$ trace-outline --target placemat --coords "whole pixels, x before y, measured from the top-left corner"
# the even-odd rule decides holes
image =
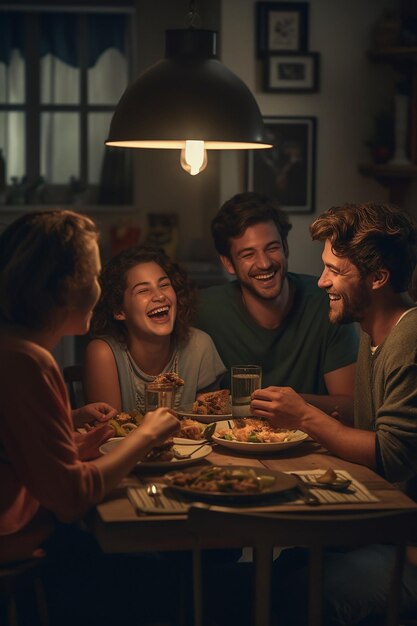
[[[139,514],[186,514],[193,501],[176,494],[171,493],[163,483],[155,483],[159,489],[160,494],[156,497],[147,495],[147,484],[139,487],[128,487],[127,491],[128,497],[132,505]],[[337,475],[341,478],[351,479],[352,483],[347,491],[338,492],[320,488],[309,487],[310,491],[318,498],[321,504],[329,505],[379,502],[379,498],[374,495],[360,482],[354,478],[346,470],[337,470]],[[303,501],[298,495],[296,490],[292,490],[253,505],[257,508],[267,508],[281,504],[302,505]],[[316,481],[318,477],[325,473],[325,468],[312,471],[296,471],[287,473],[297,474],[305,482],[310,485]],[[238,508],[247,508],[248,504],[231,502],[226,505]]]
[[[348,491],[337,492],[328,489],[309,487],[309,489],[319,500],[321,504],[358,503],[363,503],[378,502],[379,498],[374,495],[360,482],[351,476],[350,473],[344,470],[337,470],[336,473],[338,477],[345,479],[350,479],[352,482]],[[318,470],[296,471],[286,473],[296,474],[306,483],[310,485],[317,481],[318,477],[325,473],[326,469],[316,469]],[[292,504],[304,504],[300,498],[295,501],[291,500]]]

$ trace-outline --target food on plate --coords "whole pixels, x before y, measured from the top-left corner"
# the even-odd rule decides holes
[[[165,441],[162,445],[154,447],[147,454],[142,461],[152,463],[152,462],[171,461],[174,457],[173,447],[174,443],[172,438]]]
[[[109,425],[112,426],[115,431],[115,435],[123,437],[129,434],[133,430],[137,428],[143,421],[143,417],[138,411],[133,411],[129,413],[125,412],[118,413],[115,418],[108,421]]]
[[[199,394],[196,400],[193,404],[193,413],[204,415],[224,415],[230,413],[230,404],[229,402],[230,390],[226,389],[222,390],[214,391]]]
[[[136,411],[129,412],[131,413],[123,412],[119,413],[114,419],[109,420],[109,423],[113,428],[117,437],[125,437],[133,430],[134,430],[140,426],[144,418],[145,417]],[[174,444],[172,436],[161,445],[155,447],[150,450],[142,461],[143,462],[150,462],[169,461],[174,458],[173,446]]]
[[[328,468],[323,474],[317,477],[317,480],[322,483],[327,483],[329,484],[337,482],[339,478],[338,477],[336,473],[332,468]]]
[[[213,466],[205,468],[193,473],[183,472],[176,472],[172,473],[167,476],[171,484],[180,487],[191,488],[195,490],[207,492],[240,493],[258,493],[265,490],[275,483],[275,477],[268,475],[258,475],[252,468],[244,468],[222,467]]]
[[[180,423],[180,430],[177,436],[184,438],[194,440],[198,440],[204,437],[203,436],[206,426],[192,419],[182,419]]]
[[[231,441],[236,441],[248,443],[276,443],[292,441],[300,435],[296,431],[284,429],[274,428],[265,420],[248,418],[249,419],[235,419],[233,427],[225,429],[220,429],[216,431],[216,436],[223,439]]]
[[[159,384],[174,384],[177,386],[184,386],[184,380],[175,372],[167,372],[157,375],[155,379],[151,382]]]

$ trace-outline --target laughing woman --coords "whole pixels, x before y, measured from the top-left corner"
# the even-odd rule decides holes
[[[100,279],[102,294],[94,312],[92,323],[94,338],[87,347],[85,364],[84,385],[85,395],[90,403],[99,399],[110,404],[119,411],[129,412],[135,410],[144,413],[144,385],[161,373],[174,372],[184,380],[184,386],[177,387],[174,404],[174,408],[194,402],[197,393],[216,388],[225,368],[210,337],[202,331],[190,326],[194,308],[195,293],[184,270],[168,258],[163,251],[146,247],[135,247],[118,254],[104,268]]]

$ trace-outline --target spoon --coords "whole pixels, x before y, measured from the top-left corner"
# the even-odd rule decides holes
[[[160,498],[161,491],[157,485],[153,483],[152,483],[147,486],[147,487],[146,491],[149,497],[150,496],[154,500],[157,507],[161,507],[162,505]]]
[[[310,486],[339,491],[344,491],[350,486],[352,482],[350,479],[346,479],[340,478],[332,468],[328,468],[325,473],[318,477],[317,481],[310,481]]]

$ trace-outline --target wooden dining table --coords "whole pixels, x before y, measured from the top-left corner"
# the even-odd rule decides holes
[[[401,491],[369,468],[335,457],[314,441],[306,441],[299,445],[277,452],[273,452],[259,456],[248,455],[217,445],[209,455],[197,465],[195,469],[204,465],[235,466],[243,466],[285,472],[296,472],[332,469],[346,471],[356,480],[366,487],[372,495],[376,497],[376,501],[363,503],[323,504],[313,507],[296,500],[273,502],[259,506],[256,501],[247,506],[253,510],[261,510],[266,513],[282,512],[313,513],[317,515],[324,513],[352,513],[363,511],[417,509],[417,504]],[[147,483],[164,481],[164,473],[145,469],[140,466],[122,481],[117,489],[109,495],[90,512],[86,519],[87,528],[94,534],[104,553],[132,553],[143,552],[193,550],[195,540],[187,525],[187,513],[163,514],[139,513],[128,498],[127,492],[129,487],[140,487]],[[213,535],[207,534],[204,539],[204,548],[230,548],[240,546],[240,540],[237,532],[235,541],[228,536],[226,544],[220,533],[213,533]]]

